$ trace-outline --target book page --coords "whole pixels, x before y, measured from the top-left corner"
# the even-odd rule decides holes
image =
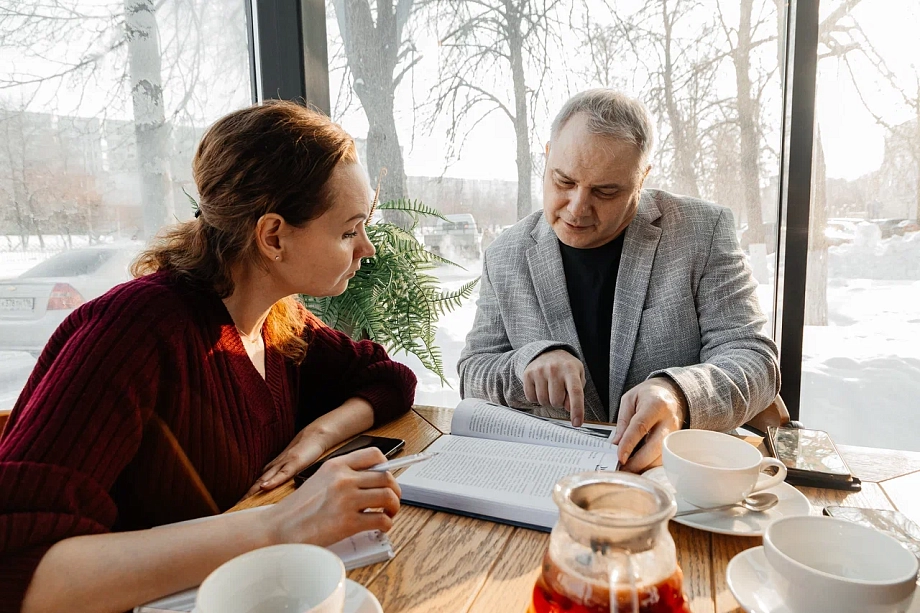
[[[610,443],[608,439],[590,435],[528,414],[527,413],[478,399],[464,399],[456,407],[451,424],[451,434],[461,436],[483,438],[513,442],[519,442],[573,449],[592,450],[600,450],[606,453],[616,454],[617,447]]]
[[[555,523],[559,511],[551,497],[553,487],[560,478],[573,473],[598,470],[614,470],[617,457],[612,453],[550,447],[521,443],[445,435],[433,443],[428,450],[439,452],[431,460],[412,466],[398,477],[405,501],[431,505],[549,528]]]

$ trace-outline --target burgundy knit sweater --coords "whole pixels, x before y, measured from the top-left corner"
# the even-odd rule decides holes
[[[39,560],[55,542],[74,536],[146,528],[222,512],[237,503],[299,429],[353,396],[365,398],[373,407],[377,425],[406,412],[413,401],[416,378],[407,367],[389,360],[382,346],[366,341],[355,343],[304,311],[310,343],[305,361],[298,367],[274,349],[266,333],[265,380],[248,357],[227,309],[215,293],[195,290],[161,272],[122,285],[76,309],[51,337],[14,408],[0,442],[0,613],[17,611]]]

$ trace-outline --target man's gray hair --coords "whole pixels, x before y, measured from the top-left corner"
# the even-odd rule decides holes
[[[564,105],[552,123],[551,132],[551,139],[555,137],[565,124],[575,115],[581,113],[587,116],[587,127],[590,132],[633,144],[639,150],[643,162],[649,158],[654,141],[653,126],[646,108],[640,101],[612,89],[600,88],[583,91],[570,98]]]

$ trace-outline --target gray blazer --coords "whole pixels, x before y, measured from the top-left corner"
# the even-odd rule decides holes
[[[657,190],[643,190],[637,215],[626,230],[613,307],[610,349],[609,415],[605,411],[586,367],[585,419],[615,422],[621,395],[650,376],[667,375],[680,386],[689,403],[691,427],[727,431],[744,423],[772,403],[780,387],[776,344],[762,332],[766,320],[759,308],[755,282],[737,240],[731,213],[727,208]],[[526,400],[522,383],[523,370],[539,353],[563,347],[584,361],[569,302],[558,240],[541,212],[535,212],[501,234],[485,253],[477,313],[458,364],[462,397],[477,397],[516,407],[533,408],[543,415],[565,418],[565,410],[536,406]]]

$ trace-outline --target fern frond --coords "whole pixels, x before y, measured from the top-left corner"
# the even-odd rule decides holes
[[[469,298],[473,292],[480,279],[478,276],[477,278],[466,283],[456,290],[452,292],[442,292],[435,298],[431,302],[434,307],[438,311],[439,315],[443,315],[453,310],[462,306],[462,301]]]
[[[397,199],[378,204],[378,209],[383,210],[391,210],[422,215],[437,217],[445,221],[449,220],[438,210],[424,204],[417,200],[403,199]]]
[[[406,352],[415,355],[425,367],[437,375],[443,384],[448,384],[444,374],[442,353],[436,343],[437,323],[440,317],[461,306],[463,301],[470,297],[479,279],[468,282],[455,291],[441,291],[438,278],[428,272],[441,265],[461,266],[426,249],[412,232],[385,221],[367,225],[367,235],[377,250],[374,256],[365,260],[344,293],[338,296],[319,298],[301,296],[303,304],[328,325],[344,332],[356,340],[369,339],[379,343],[392,353]],[[445,219],[438,211],[415,200],[395,200],[380,204],[379,209],[407,212],[417,221],[419,215],[429,215]]]

